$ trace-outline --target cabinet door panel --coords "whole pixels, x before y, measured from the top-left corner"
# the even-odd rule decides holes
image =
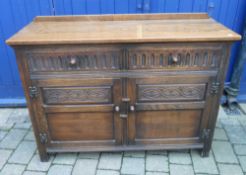
[[[120,104],[121,96],[121,80],[116,78],[95,78],[93,79],[64,79],[63,81],[58,79],[54,80],[38,80],[34,81],[38,88],[40,94],[38,97],[40,113],[42,115],[41,124],[43,125],[48,136],[48,140],[47,147],[50,148],[55,147],[59,149],[59,147],[64,148],[68,148],[75,145],[81,148],[91,146],[110,146],[122,144],[122,124],[118,113],[114,111],[114,106]]]
[[[211,78],[207,76],[194,77],[184,76],[183,77],[173,76],[171,77],[166,76],[159,78],[143,78],[129,79],[128,88],[128,93],[131,100],[130,105],[134,107],[135,111],[129,113],[128,122],[128,140],[129,144],[157,144],[200,143],[201,139],[200,137],[202,128],[204,127],[208,117],[207,113],[209,105],[207,105],[210,96],[209,91]],[[186,80],[184,81],[179,81],[181,77]]]

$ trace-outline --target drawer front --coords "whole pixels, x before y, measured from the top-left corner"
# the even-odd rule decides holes
[[[182,44],[165,44],[141,45],[130,47],[128,48],[129,70],[154,69],[159,69],[164,70],[162,69],[175,70],[185,70],[183,69],[192,70],[208,70],[215,69],[219,68],[222,55],[224,48],[224,46],[220,44],[215,44],[213,43],[209,44],[193,43],[195,44],[186,43]]]
[[[28,68],[31,73],[48,72],[55,72],[88,71],[97,71],[144,70],[151,70],[155,71],[162,70],[214,70],[220,67],[222,57],[226,46],[224,44],[214,43],[175,43],[173,44],[145,44],[127,45],[105,46],[80,46],[78,45],[66,47],[62,46],[51,48],[44,47],[29,50],[25,52],[27,59]]]
[[[43,49],[37,49],[26,53],[27,60],[30,73],[31,72],[47,72],[51,71],[51,72],[74,71],[108,71],[117,70],[120,68],[120,64],[122,56],[122,52],[120,48],[112,47],[90,47],[86,48],[82,47],[74,46],[74,48],[66,47],[58,47],[53,50],[45,48]]]

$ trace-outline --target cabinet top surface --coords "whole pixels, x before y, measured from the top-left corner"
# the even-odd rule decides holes
[[[135,14],[133,15],[96,15],[72,16],[36,17],[33,22],[32,22],[7,40],[7,44],[12,45],[59,44],[75,44],[98,43],[131,43],[154,42],[187,42],[210,41],[235,41],[241,39],[240,35],[227,28],[214,20],[209,18],[207,14]]]

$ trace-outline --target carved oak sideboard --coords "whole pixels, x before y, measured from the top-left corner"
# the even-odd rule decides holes
[[[49,152],[127,151],[136,150],[173,149],[200,149],[203,156],[208,156],[210,148],[217,116],[220,98],[228,62],[230,47],[233,41],[240,40],[240,36],[210,18],[205,14],[148,14],[144,15],[61,16],[51,17],[38,17],[31,23],[7,41],[15,50],[18,64],[39,152],[42,161],[47,161]]]

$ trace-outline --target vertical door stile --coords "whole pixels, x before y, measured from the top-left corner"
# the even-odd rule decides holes
[[[128,98],[127,95],[127,78],[123,77],[122,80],[122,94],[121,105],[122,110],[120,115],[125,116],[127,116],[127,117],[121,117],[121,118],[123,122],[123,136],[124,134],[123,139],[124,137],[123,142],[124,143],[122,144],[127,145],[127,133],[128,129],[127,127],[127,123],[126,118],[127,120],[128,114],[128,110],[127,112],[128,108],[127,103],[125,103],[123,99],[127,99]]]
[[[200,136],[202,135],[203,129],[206,129],[207,128],[210,115],[210,110],[214,107],[208,104],[212,104],[213,98],[211,97],[213,97],[211,93],[211,91],[213,87],[212,87],[213,85],[212,84],[214,80],[214,77],[210,77],[207,85],[207,90],[206,94],[204,98],[205,102],[205,106],[206,106],[203,110],[202,118],[200,126]]]
[[[114,129],[116,145],[121,145],[123,140],[123,133],[122,135],[123,127],[122,122],[120,118],[120,111],[116,111],[114,108]],[[115,79],[114,82],[113,88],[113,92],[114,106],[120,107],[121,101],[121,90],[122,92],[121,80],[119,79]]]
[[[136,116],[135,118],[136,105],[135,107],[136,101],[136,90],[135,79],[133,78],[129,78],[128,81],[128,86],[127,88],[128,94],[131,100],[130,101],[129,106],[130,104],[130,109],[127,123],[128,125],[127,129],[128,133],[128,144],[135,144],[135,137],[136,129],[135,125],[136,121],[135,122]]]
[[[136,91],[135,78],[131,77],[128,77],[127,80],[127,85],[126,87],[127,91],[127,95],[130,100],[128,104],[128,110],[127,127],[127,140],[128,138],[127,144],[135,144],[135,111],[136,95]],[[125,58],[127,63],[126,66],[127,70],[129,70],[129,65],[131,61],[129,56],[129,52],[130,51],[126,50]]]
[[[124,137],[123,142],[124,145],[127,145],[128,140],[127,136],[128,132],[127,122],[128,114],[128,102],[124,102],[125,100],[123,99],[128,99],[127,86],[128,86],[127,77],[122,77],[122,97],[121,101],[122,105],[122,114],[120,115],[125,116],[127,117],[125,118],[126,117],[121,117],[123,122],[124,129],[123,130]],[[127,55],[126,48],[124,48],[123,51],[123,72],[126,72],[127,70]]]
[[[47,138],[47,145],[49,145],[51,141],[50,137],[49,132],[48,124],[46,118],[42,117],[45,116],[45,112],[43,106],[43,104],[42,106],[44,100],[43,99],[42,91],[40,87],[38,87],[38,91],[39,95],[37,95],[35,104],[38,109],[38,110],[35,111],[36,115],[37,118],[40,123],[39,122],[40,126],[40,136],[41,138],[39,139],[42,139],[41,135],[44,134],[46,134]],[[38,84],[36,83],[35,83],[33,84]]]

